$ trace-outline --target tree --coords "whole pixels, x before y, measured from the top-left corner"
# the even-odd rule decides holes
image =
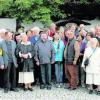
[[[60,9],[60,5],[64,3],[64,0],[0,0],[0,16],[6,17],[15,18],[17,19],[18,23],[22,23],[22,22],[26,23],[30,23],[36,20],[40,21],[46,25],[49,25],[51,23],[52,19],[50,18],[55,17],[56,17],[60,19],[61,17],[61,19],[66,17],[66,15],[63,11],[63,10]]]

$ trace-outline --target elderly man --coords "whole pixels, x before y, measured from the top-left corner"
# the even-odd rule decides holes
[[[75,39],[74,36],[74,32],[72,33],[70,29],[66,34],[66,35],[68,38],[68,44],[67,44],[64,52],[64,56],[66,65],[65,68],[65,72],[69,82],[68,84],[69,86],[67,87],[71,89],[72,90],[73,90],[77,88],[77,68],[76,64],[80,54],[80,48],[78,43]]]
[[[41,31],[40,40],[36,43],[35,48],[35,56],[36,64],[39,65],[40,65],[40,69],[42,81],[40,87],[40,89],[45,89],[43,88],[47,87],[47,89],[51,89],[51,64],[54,63],[54,58],[55,60],[54,55],[54,51],[52,43],[48,40],[48,37],[47,32],[49,31],[45,30],[42,32]]]
[[[38,41],[39,37],[40,29],[39,27],[34,27],[30,30],[32,35],[33,36],[29,37],[29,41],[33,44],[34,44]]]

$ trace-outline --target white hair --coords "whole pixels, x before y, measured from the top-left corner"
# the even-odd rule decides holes
[[[7,30],[3,28],[1,29],[0,30],[0,34],[5,34],[3,33],[7,32]]]
[[[28,35],[24,32],[19,34],[22,36],[25,35]]]
[[[38,35],[40,31],[40,28],[36,26],[37,27],[33,27],[31,30],[31,31],[35,31]]]

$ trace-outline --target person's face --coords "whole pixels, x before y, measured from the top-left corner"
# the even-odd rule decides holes
[[[7,41],[8,40],[12,40],[13,38],[13,34],[10,32],[8,32],[6,36]]]
[[[53,24],[51,24],[50,29],[53,33],[54,32],[56,31],[56,26],[53,22]]]
[[[77,38],[77,40],[82,41],[82,37],[79,35]]]
[[[59,40],[59,35],[57,34],[54,35],[54,40]]]
[[[28,37],[32,37],[32,32],[30,31],[28,31],[27,34]]]
[[[92,37],[88,34],[86,35],[86,39],[89,41],[91,38]]]
[[[44,43],[46,41],[48,37],[47,34],[43,33],[41,35],[41,39]]]
[[[25,42],[29,41],[28,40],[28,36],[25,34],[24,34],[20,37],[22,37],[22,41]]]
[[[80,25],[80,30],[84,30],[85,29],[85,25],[83,24]]]
[[[100,36],[100,27],[99,26],[95,28],[95,34],[98,36]]]
[[[76,28],[75,24],[74,26],[73,24],[70,29],[72,31],[70,32],[75,32]]]
[[[82,36],[86,36],[87,32],[85,30],[81,30],[80,33]]]
[[[65,32],[65,34],[68,39],[72,39],[74,37],[74,33],[72,32],[70,31],[72,30],[69,30]]]
[[[21,40],[21,36],[19,35],[15,37],[17,42],[20,42]]]

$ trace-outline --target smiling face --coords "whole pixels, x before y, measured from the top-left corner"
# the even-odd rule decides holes
[[[95,29],[95,34],[98,36],[100,36],[100,26],[96,26]]]
[[[28,40],[28,36],[24,33],[21,34],[21,39],[23,42],[27,42]]]
[[[9,32],[6,32],[5,35],[5,39],[9,41],[10,39],[11,41],[13,37],[13,33]]]
[[[74,33],[70,30],[67,30],[65,33],[65,34],[68,39],[72,39],[74,37]]]

